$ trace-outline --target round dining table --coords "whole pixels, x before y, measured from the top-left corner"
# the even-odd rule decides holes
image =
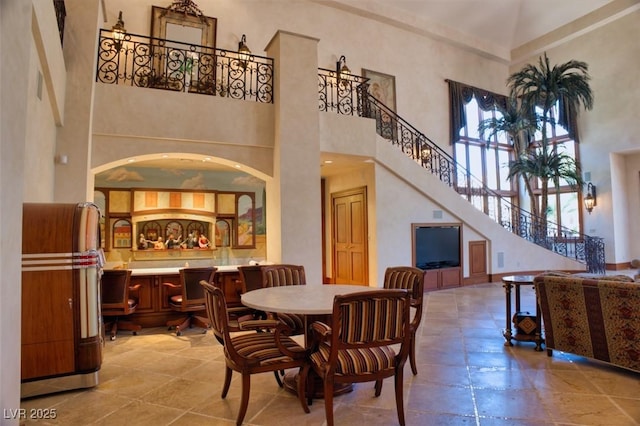
[[[327,317],[332,314],[334,296],[372,290],[379,290],[381,289],[358,285],[337,285],[332,284],[320,285],[308,285],[294,285],[275,287],[270,287],[249,291],[241,295],[241,303],[248,307],[266,312],[296,314],[304,314],[305,322],[305,347],[309,345],[308,333],[310,324],[315,320],[328,321]],[[297,393],[297,372],[289,372],[285,375],[283,383],[286,389],[295,394]],[[353,384],[335,384],[334,389],[334,396],[350,392],[353,388]],[[316,384],[314,387],[313,398],[323,398],[322,385]]]
[[[333,303],[335,295],[347,294],[361,291],[378,290],[367,286],[355,285],[329,285],[294,285],[263,288],[247,292],[241,295],[242,304],[248,307],[268,312],[310,315],[327,315],[332,313]]]

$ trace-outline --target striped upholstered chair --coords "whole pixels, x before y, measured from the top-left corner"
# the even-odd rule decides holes
[[[397,266],[393,267],[388,267],[385,272],[384,284],[384,288],[389,289],[407,289],[410,293],[411,299],[411,307],[414,308],[411,321],[411,346],[409,358],[412,371],[415,376],[417,374],[416,357],[415,353],[416,339],[416,332],[420,324],[422,316],[422,312],[424,285],[424,271],[418,268],[403,266]]]
[[[246,414],[249,399],[251,375],[266,372],[273,372],[277,375],[278,371],[291,368],[301,368],[306,362],[308,351],[286,335],[289,331],[286,325],[276,320],[264,320],[248,321],[241,323],[240,328],[244,330],[251,330],[251,323],[255,323],[256,329],[264,329],[266,324],[270,322],[274,328],[267,332],[236,334],[231,336],[231,331],[235,331],[229,324],[229,317],[223,291],[204,280],[199,283],[204,288],[206,309],[214,336],[223,344],[225,357],[226,369],[224,382],[221,397],[225,398],[230,387],[233,370],[240,372],[242,376],[242,389],[240,406],[236,423],[241,425]],[[308,408],[305,398],[303,383],[301,381],[298,386],[299,399],[303,408],[308,413]]]
[[[410,302],[409,293],[405,290],[375,290],[335,296],[330,325],[315,321],[311,326],[312,338],[310,361],[302,370],[299,380],[299,389],[303,385],[307,396],[313,395],[312,380],[307,380],[311,368],[323,381],[323,388],[327,425],[333,426],[333,392],[335,383],[348,383],[378,381],[395,375],[395,387],[397,412],[400,425],[405,425],[403,395],[403,370],[409,352],[411,332],[410,327]],[[380,389],[376,386],[375,396],[380,396]],[[305,412],[309,412],[308,407],[303,405]]]
[[[295,285],[306,285],[306,280],[304,266],[300,265],[280,264],[266,265],[261,266],[263,284],[262,282],[263,287],[273,287]],[[292,336],[306,333],[304,327],[305,322],[304,315],[280,313],[272,313],[271,316],[283,322],[292,329]]]

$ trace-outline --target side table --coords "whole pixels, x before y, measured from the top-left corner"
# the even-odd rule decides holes
[[[515,306],[516,314],[520,312],[521,305],[520,300],[520,287],[523,285],[530,285],[533,287],[534,275],[513,275],[503,277],[503,286],[505,290],[506,310],[506,326],[503,335],[506,341],[504,346],[513,346],[512,340],[521,341],[533,341],[536,343],[535,350],[539,352],[543,350],[541,345],[544,341],[541,334],[541,314],[536,295],[535,333],[531,334],[518,333],[512,334],[511,288],[515,288]]]

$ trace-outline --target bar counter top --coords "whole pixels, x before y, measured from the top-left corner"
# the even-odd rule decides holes
[[[180,267],[168,267],[146,268],[131,268],[132,276],[157,275],[167,275],[178,274],[180,269],[184,269],[184,265]],[[220,265],[216,267],[218,272],[237,272],[237,268],[242,265]]]

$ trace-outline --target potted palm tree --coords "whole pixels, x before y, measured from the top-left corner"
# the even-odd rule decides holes
[[[482,138],[487,141],[501,133],[505,134],[512,145],[517,159],[522,155],[526,155],[533,144],[530,142],[537,129],[537,120],[534,114],[529,110],[521,106],[515,97],[511,96],[507,99],[505,107],[496,106],[501,116],[488,118],[479,123],[479,132]],[[523,171],[518,176],[525,187],[530,198],[530,206],[535,206],[536,199],[532,187],[532,180],[528,173]],[[485,133],[489,136],[485,139]],[[487,142],[487,149],[489,146],[489,142]]]
[[[488,119],[480,124],[480,131],[505,132],[513,139],[516,158],[510,164],[509,178],[518,177],[523,179],[531,200],[531,208],[534,219],[534,237],[542,239],[546,238],[549,184],[551,183],[557,188],[563,179],[570,185],[583,186],[579,163],[572,157],[556,150],[549,144],[548,126],[556,124],[550,112],[559,103],[559,109],[565,109],[577,113],[581,106],[589,110],[593,107],[593,96],[589,83],[588,65],[584,62],[572,60],[552,67],[546,53],[539,60],[537,65],[529,64],[510,76],[507,81],[510,92],[510,96],[504,120]],[[533,191],[532,183],[536,178],[540,184],[540,195],[539,202]],[[541,141],[534,141],[532,130],[541,130]],[[537,108],[541,113],[535,113]]]

